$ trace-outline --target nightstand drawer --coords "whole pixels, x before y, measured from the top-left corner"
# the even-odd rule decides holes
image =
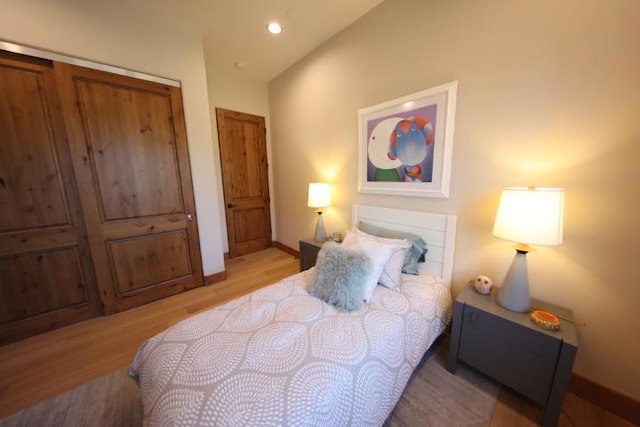
[[[485,373],[500,382],[516,390],[540,404],[545,404],[550,390],[561,345],[561,341],[521,326],[502,318],[467,305],[464,311],[458,359]]]

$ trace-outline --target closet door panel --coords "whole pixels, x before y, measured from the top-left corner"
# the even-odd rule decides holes
[[[47,112],[42,72],[34,70],[18,69],[5,66],[0,69],[0,122],[2,126],[2,143],[0,143],[0,208],[2,212],[0,219],[0,231],[5,231],[68,224],[69,220],[63,195],[61,177],[56,159],[52,128]]]
[[[116,279],[116,288],[119,296],[124,296],[160,283],[165,283],[187,277],[192,274],[189,258],[188,246],[186,233],[182,231],[177,231],[154,236],[145,236],[108,242],[108,249],[110,260]]]
[[[38,252],[30,254],[0,259],[0,280],[11,285],[0,288],[0,322],[5,323],[15,322],[27,318],[48,313],[63,308],[70,308],[83,303],[88,299],[83,282],[77,251],[73,248],[67,248],[54,251]],[[60,286],[61,282],[67,286]]]
[[[200,251],[180,89],[156,83],[65,64],[55,64],[65,110],[74,112],[65,115],[73,161],[78,181],[100,295],[106,314],[114,313],[199,286],[203,283]]]
[[[78,81],[76,85],[77,94],[83,108],[86,136],[92,149],[93,171],[98,187],[103,217],[106,221],[184,212],[177,162],[176,144],[173,136],[171,123],[167,118],[171,117],[171,107],[169,95],[147,91],[143,92],[100,82]]]
[[[52,66],[49,61],[29,59],[0,52],[0,345],[97,315],[100,311],[99,300],[77,193],[62,118],[60,112]]]

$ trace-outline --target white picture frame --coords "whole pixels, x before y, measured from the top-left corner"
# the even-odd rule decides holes
[[[391,195],[448,198],[451,168],[457,91],[457,81],[452,81],[441,85],[369,107],[358,110],[358,192]]]

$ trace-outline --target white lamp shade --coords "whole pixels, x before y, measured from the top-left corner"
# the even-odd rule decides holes
[[[503,189],[492,234],[500,238],[522,244],[548,246],[558,245],[562,243],[563,231],[564,190],[559,188],[514,187]]]
[[[309,183],[308,198],[308,207],[317,208],[324,208],[330,206],[330,187],[328,183]]]

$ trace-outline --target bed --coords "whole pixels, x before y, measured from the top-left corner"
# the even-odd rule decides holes
[[[138,351],[130,368],[130,374],[139,384],[142,397],[145,425],[258,426],[301,426],[382,425],[398,401],[412,373],[426,351],[445,328],[451,317],[451,280],[456,222],[455,216],[359,205],[353,205],[352,224],[417,235],[425,241],[428,249],[418,266],[418,274],[400,274],[401,282],[397,289],[376,285],[368,298],[359,308],[348,311],[313,296],[321,271],[328,261],[319,258],[317,266],[235,300],[188,318],[146,341]]]

